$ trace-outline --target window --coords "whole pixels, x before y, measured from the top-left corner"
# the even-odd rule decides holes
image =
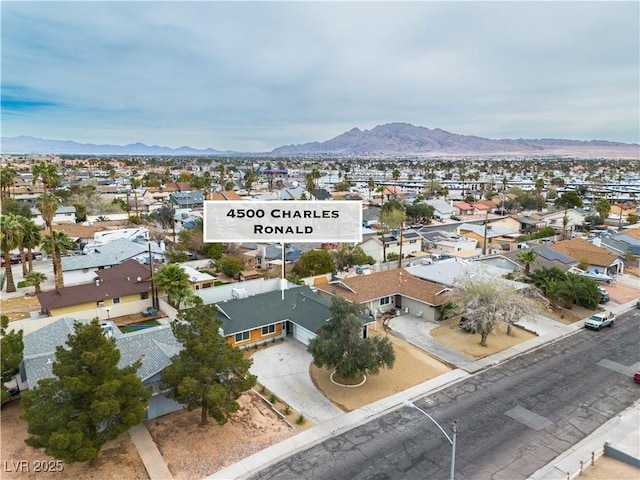
[[[97,303],[97,307],[99,308],[103,308],[105,305],[103,301],[98,301]]]
[[[275,333],[275,325],[271,325],[263,327],[262,328],[262,336],[267,335]]]
[[[235,342],[237,343],[249,340],[250,336],[249,331],[244,331],[246,332],[242,332],[235,335]]]
[[[148,299],[149,297],[149,293],[147,292],[142,292],[140,295],[140,299],[143,300]]]
[[[384,298],[380,298],[379,303],[382,307],[382,305],[386,305],[390,304],[390,297],[382,297]]]
[[[417,240],[411,240],[410,239],[409,244],[416,244],[417,242]]]
[[[120,302],[120,297],[114,297],[112,302],[114,303],[112,304],[119,304]]]

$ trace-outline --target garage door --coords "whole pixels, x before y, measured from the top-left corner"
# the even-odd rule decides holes
[[[292,326],[294,327],[293,334],[294,338],[299,341],[305,345],[308,345],[310,340],[315,336],[312,332],[295,324]]]

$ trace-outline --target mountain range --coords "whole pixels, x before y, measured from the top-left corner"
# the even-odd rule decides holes
[[[352,156],[363,155],[404,155],[427,156],[452,155],[568,155],[586,157],[640,158],[640,145],[599,140],[586,141],[559,139],[492,139],[451,133],[438,128],[430,129],[405,123],[390,123],[377,126],[369,130],[352,129],[327,141],[283,146],[259,155],[281,156],[318,155]],[[196,149],[186,146],[174,148],[136,143],[122,146],[86,144],[70,141],[50,140],[25,136],[1,138],[1,152],[7,154],[35,154],[40,153],[55,154],[124,155],[157,155],[192,156],[240,154],[251,155],[247,153],[216,150],[212,148]]]

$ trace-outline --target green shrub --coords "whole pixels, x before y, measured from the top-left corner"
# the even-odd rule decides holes
[[[269,397],[269,402],[273,404],[275,404],[277,400],[277,398],[275,394],[273,393],[271,393]]]
[[[306,422],[306,418],[305,420],[304,415],[300,414],[296,420],[295,424],[302,425]]]
[[[17,283],[17,285],[18,288],[23,288],[29,286],[29,283],[27,281],[23,280]]]
[[[289,405],[285,405],[284,412],[285,415],[289,415],[290,413],[290,407]]]

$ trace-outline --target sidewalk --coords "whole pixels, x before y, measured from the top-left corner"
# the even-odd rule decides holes
[[[129,434],[143,462],[149,476],[150,480],[172,480],[172,475],[154,441],[144,423],[140,423],[129,430]]]
[[[316,426],[284,441],[263,450],[207,477],[207,479],[245,479],[270,464],[275,463],[295,453],[312,447],[331,437],[355,427],[360,424],[399,408],[403,408],[403,401],[417,399],[439,391],[467,378],[473,374],[572,334],[583,328],[583,321],[558,328],[550,322],[545,334],[496,354],[468,364],[409,389]],[[640,408],[637,404],[599,428],[581,442],[568,450],[531,476],[531,480],[566,480],[568,472],[574,479],[580,467],[580,462],[589,460],[592,451],[602,453],[603,444],[608,441],[613,446],[636,459],[640,458],[638,443],[640,436]],[[626,304],[613,307],[610,309],[618,314],[634,308],[635,300]]]

